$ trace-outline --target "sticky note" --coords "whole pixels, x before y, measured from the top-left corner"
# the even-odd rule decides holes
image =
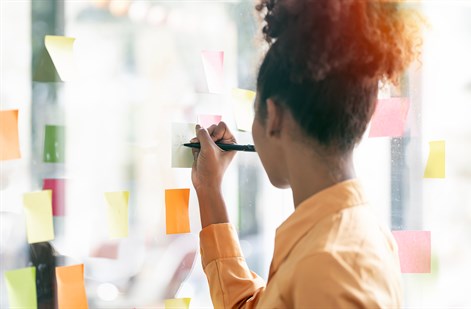
[[[381,99],[377,101],[376,109],[372,117],[369,135],[369,137],[399,137],[403,136],[404,131],[410,104],[408,98],[392,98],[388,99]]]
[[[75,65],[74,60],[73,49],[75,38],[60,36],[56,36],[47,35],[45,38],[45,46],[53,62],[58,74],[62,81],[68,81],[72,80],[75,74]]]
[[[191,148],[183,146],[184,143],[188,143],[190,140],[196,136],[195,132],[195,128],[196,124],[192,123],[173,123],[172,126],[172,159],[171,166],[174,168],[191,168],[193,164],[194,160]]]
[[[177,299],[166,299],[165,302],[165,309],[188,309],[191,301],[191,298],[179,298]]]
[[[26,217],[27,235],[28,243],[34,243],[54,240],[54,232],[52,210],[52,192],[48,190],[43,191],[27,193],[23,195],[23,200]]]
[[[445,178],[445,141],[441,140],[442,141],[433,141],[429,142],[429,154],[424,174],[424,178]]]
[[[36,278],[36,267],[28,267],[27,268],[5,271],[4,274],[7,289],[8,297],[9,308],[24,308],[33,309],[37,308]]]
[[[65,216],[65,179],[43,179],[43,190],[52,190],[52,208],[53,216]]]
[[[166,220],[166,233],[168,234],[189,233],[190,231],[189,215],[188,210],[190,189],[170,189],[165,191]]]
[[[234,106],[236,125],[238,130],[242,131],[251,132],[254,115],[254,101],[257,94],[253,91],[241,89],[232,89],[232,98]]]
[[[397,243],[398,247],[401,270],[402,273],[430,273],[431,269],[431,235],[430,231],[393,231],[392,233]]]
[[[212,115],[205,114],[201,115],[198,115],[197,118],[197,123],[202,126],[202,127],[207,128],[214,124],[216,124],[216,125],[221,121],[222,117],[221,115]]]
[[[84,264],[79,264],[70,266],[56,267],[57,292],[58,308],[61,309],[67,309],[71,308],[78,309],[88,309],[88,306],[84,281]]]
[[[60,78],[55,67],[51,58],[45,46],[42,46],[39,51],[38,59],[34,66],[32,77],[33,81],[38,82],[50,83],[61,82]]]
[[[98,246],[93,249],[90,255],[92,257],[103,258],[112,259],[116,259],[118,258],[119,250],[119,244],[115,242],[105,242],[98,245]]]
[[[18,110],[6,110],[4,111],[0,111],[0,160],[6,160],[19,159],[20,157],[19,137],[18,128]]]
[[[109,236],[112,238],[123,238],[128,236],[128,208],[129,192],[125,191],[118,192],[106,192],[105,196],[108,206],[107,210],[108,218],[108,224]]]
[[[43,161],[47,163],[63,163],[65,160],[65,130],[64,126],[46,125],[45,128],[44,146]]]
[[[207,83],[209,93],[220,94],[224,92],[224,72],[223,68],[224,58],[224,51],[202,51],[201,53],[203,65]]]

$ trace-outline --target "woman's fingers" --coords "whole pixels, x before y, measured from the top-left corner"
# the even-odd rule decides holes
[[[221,122],[217,125],[211,125],[207,130],[199,125],[195,127],[196,136],[189,141],[192,143],[201,143],[201,149],[193,148],[193,154],[196,159],[196,152],[198,152],[202,149],[208,147],[214,147],[216,142],[220,142],[228,144],[235,144],[236,140],[234,136],[230,131],[226,124],[223,122]]]
[[[230,131],[226,124],[224,122],[220,122],[214,129],[211,134],[213,140],[216,141],[222,141],[225,143],[235,143],[236,141],[234,136]]]
[[[204,149],[208,147],[213,147],[214,143],[208,131],[204,128],[198,125],[196,127],[196,137],[198,140],[201,146],[201,149]]]
[[[211,126],[207,128],[207,130],[210,136],[214,136],[213,135],[214,130],[218,127],[216,126],[218,125],[215,124],[211,125]]]

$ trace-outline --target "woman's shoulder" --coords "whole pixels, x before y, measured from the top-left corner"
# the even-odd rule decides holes
[[[325,218],[309,231],[293,250],[286,261],[285,268],[290,270],[292,282],[297,285],[305,285],[310,282],[311,289],[322,293],[326,293],[333,297],[344,297],[348,291],[353,299],[363,300],[368,307],[378,307],[397,305],[400,301],[401,288],[399,263],[395,247],[391,245],[392,234],[383,227],[365,205],[344,209],[340,213],[331,215]]]

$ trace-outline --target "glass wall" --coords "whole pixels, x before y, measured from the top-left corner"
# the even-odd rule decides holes
[[[90,308],[159,308],[167,298],[191,297],[191,308],[211,308],[208,285],[201,266],[197,236],[201,229],[196,194],[190,189],[189,216],[191,233],[166,235],[165,189],[192,188],[189,169],[171,168],[172,122],[195,123],[200,114],[218,114],[236,132],[239,143],[252,143],[251,133],[236,130],[232,89],[256,90],[255,77],[265,47],[252,1],[72,1],[44,0],[40,1],[1,1],[1,110],[18,109],[21,159],[1,161],[0,187],[1,199],[1,266],[2,278],[0,307],[7,307],[9,303],[3,275],[5,271],[30,266],[36,266],[39,305],[53,307],[55,297],[54,270],[56,266],[84,264],[85,287]],[[418,230],[431,232],[431,273],[404,274],[405,307],[471,307],[465,279],[471,275],[470,223],[471,219],[471,127],[467,119],[471,109],[471,17],[471,6],[463,2],[429,2],[421,4],[430,25],[425,34],[423,57],[404,77],[399,87],[382,87],[379,99],[406,97],[410,103],[404,136],[370,138],[368,131],[355,153],[357,171],[379,220],[393,230]],[[251,268],[266,279],[271,260],[275,229],[293,210],[291,191],[272,188],[256,154],[239,153],[227,173],[223,188],[232,221],[238,227],[243,251]],[[30,245],[27,241],[23,194],[43,189],[44,179],[64,179],[65,216],[54,216],[55,239]],[[75,79],[62,83],[53,67],[44,44],[44,35],[63,35],[74,38]],[[121,239],[110,239],[107,221],[107,204],[103,192],[129,191],[129,236]],[[201,57],[202,50],[224,51],[224,89],[219,94],[209,93]],[[446,179],[424,179],[424,170],[429,152],[429,141],[446,140]],[[50,163],[43,153],[47,126],[65,127],[64,133],[55,135],[64,146],[65,159]]]

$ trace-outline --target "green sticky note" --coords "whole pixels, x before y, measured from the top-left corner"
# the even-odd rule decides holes
[[[27,233],[28,243],[33,243],[49,241],[54,239],[54,233],[52,209],[52,190],[44,190],[46,191],[33,192],[24,194],[23,199],[24,206],[26,217]]]
[[[35,267],[30,267],[14,270],[4,272],[4,278],[5,278],[8,296],[9,308],[24,308],[33,309],[37,308],[36,280],[36,271]]]
[[[44,150],[43,157],[43,161],[47,163],[63,163],[65,160],[65,130],[64,126],[46,125],[45,129]]]

